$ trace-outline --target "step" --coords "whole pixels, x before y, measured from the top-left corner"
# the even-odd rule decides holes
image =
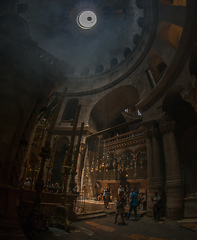
[[[83,214],[77,215],[77,217],[76,221],[81,220],[89,219],[93,218],[97,218],[106,217],[107,214],[105,213],[96,213],[98,214],[94,213],[88,214],[90,213],[86,214]]]

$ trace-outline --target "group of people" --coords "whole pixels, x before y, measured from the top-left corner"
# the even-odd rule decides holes
[[[126,224],[123,214],[124,214],[124,208],[126,205],[129,199],[130,205],[129,211],[127,215],[126,220],[129,220],[129,218],[133,209],[134,209],[134,220],[137,221],[137,214],[138,198],[137,194],[135,190],[136,189],[132,189],[130,194],[128,193],[127,193],[127,189],[124,193],[124,190],[121,185],[118,190],[117,204],[116,208],[115,223],[116,224],[118,223],[117,220],[118,215],[120,215],[122,220],[122,224]],[[125,194],[126,192],[127,194]],[[127,198],[128,196],[128,199]]]
[[[105,186],[103,190],[98,197],[97,201],[98,200],[99,201],[103,201],[104,202],[104,206],[107,210],[108,208],[108,207],[110,200],[111,195],[111,191],[109,187],[105,188]]]
[[[130,216],[132,211],[134,211],[134,221],[137,221],[137,210],[140,205],[143,208],[140,208],[146,210],[146,205],[147,203],[146,198],[143,193],[138,196],[138,194],[137,192],[133,187],[130,193],[130,190],[128,194],[127,193],[127,188],[125,192],[121,185],[118,190],[118,195],[116,208],[115,223],[116,225],[117,223],[117,219],[118,215],[120,215],[122,220],[122,224],[126,224],[125,220],[129,220]],[[156,191],[154,198],[152,195],[151,200],[154,202],[153,209],[154,220],[157,221],[159,220],[159,215],[162,203],[161,198],[158,194]],[[130,204],[129,210],[124,220],[124,209],[127,203],[128,200],[129,202],[129,206]]]

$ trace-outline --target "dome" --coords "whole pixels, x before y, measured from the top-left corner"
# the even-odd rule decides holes
[[[29,10],[21,15],[27,22],[30,29],[30,33],[33,40],[37,42],[39,46],[62,62],[62,66],[69,64],[66,74],[68,79],[74,77],[76,82],[80,81],[87,85],[88,81],[94,81],[96,76],[97,79],[94,84],[97,88],[112,82],[118,77],[114,75],[130,73],[132,67],[140,64],[142,60],[141,56],[146,54],[147,46],[153,40],[152,35],[152,26],[153,22],[157,22],[155,11],[155,5],[151,1],[127,0],[116,1],[112,3],[105,0],[97,1],[93,0],[79,1],[63,1],[59,0],[50,2],[42,0],[29,3]],[[95,22],[92,26],[93,17]],[[83,21],[87,26],[83,26]]]

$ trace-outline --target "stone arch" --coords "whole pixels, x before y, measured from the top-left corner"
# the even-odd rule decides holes
[[[120,113],[121,113],[127,108],[133,108],[139,100],[139,96],[138,91],[134,86],[129,85],[125,85],[117,88],[113,90],[106,95],[96,103],[92,110],[90,114],[90,119],[89,123],[90,127],[91,127],[98,130],[98,131],[110,127],[111,122],[118,117]]]
[[[164,21],[162,22],[161,22],[158,29],[158,33],[160,37],[161,38],[165,41],[169,43],[173,48],[177,48],[181,37],[183,28],[177,25],[173,24],[169,22]]]
[[[146,152],[146,148],[144,147],[139,147],[138,150],[137,155],[136,153],[137,157],[137,161],[140,167],[142,166],[145,167],[147,166],[147,161]]]

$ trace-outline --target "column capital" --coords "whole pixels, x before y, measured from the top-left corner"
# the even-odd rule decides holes
[[[160,121],[159,125],[160,131],[162,134],[163,135],[164,135],[170,132],[174,132],[176,123],[175,121],[168,121],[162,120],[164,121]]]
[[[150,129],[145,129],[143,133],[143,137],[147,139],[147,138],[151,138],[151,134],[149,130]]]
[[[158,137],[159,135],[159,130],[157,128],[153,127],[152,126],[149,130],[149,131],[151,135],[151,136]]]

